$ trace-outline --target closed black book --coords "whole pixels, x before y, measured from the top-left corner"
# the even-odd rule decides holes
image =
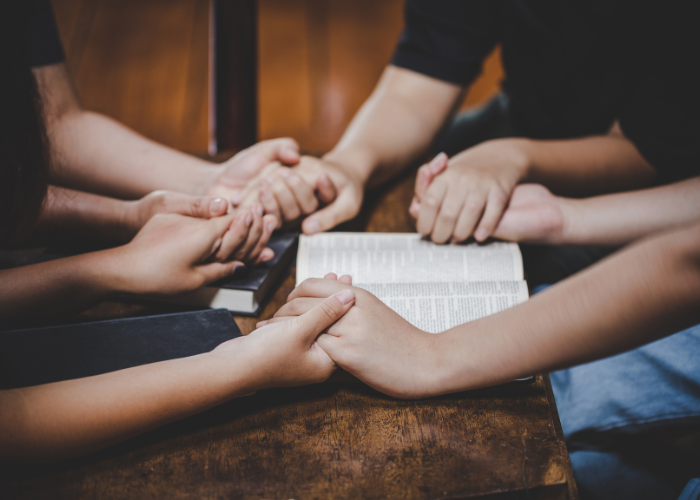
[[[228,311],[224,309],[218,309],[86,323],[0,332],[0,387],[5,389],[31,386],[91,376],[151,363],[201,354],[210,351],[223,342],[241,336],[241,332]]]

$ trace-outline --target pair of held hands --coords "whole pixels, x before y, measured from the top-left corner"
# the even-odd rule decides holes
[[[247,359],[264,361],[264,365],[253,375],[260,378],[256,388],[304,385],[323,382],[339,366],[376,389],[393,397],[408,398],[419,398],[427,395],[431,385],[431,376],[437,366],[437,356],[426,355],[426,350],[433,350],[436,337],[411,325],[381,302],[377,297],[361,289],[352,287],[352,277],[330,273],[323,279],[307,279],[290,294],[287,304],[280,309],[272,319],[258,323],[258,329],[247,336],[226,342],[215,349],[213,353],[225,356],[233,350],[244,349]],[[428,366],[435,359],[435,366]]]

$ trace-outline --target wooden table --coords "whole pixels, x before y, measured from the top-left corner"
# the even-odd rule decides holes
[[[237,498],[296,499],[319,498],[403,498],[578,499],[548,377],[539,375],[533,383],[519,383],[418,401],[392,400],[340,372],[325,384],[291,389],[268,390],[233,401],[192,418],[165,427],[102,452],[63,464],[4,472],[0,481],[0,498],[127,498]],[[414,230],[406,211],[411,197],[413,176],[408,175],[379,191],[369,193],[360,217],[342,229],[397,232]],[[158,312],[158,308],[113,303],[100,305],[82,316],[90,319]],[[261,316],[267,319],[281,306],[294,285],[293,269]],[[235,317],[245,335],[253,329],[256,319]]]

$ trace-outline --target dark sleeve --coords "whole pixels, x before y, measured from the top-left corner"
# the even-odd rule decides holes
[[[37,0],[35,3],[30,24],[30,62],[33,67],[55,64],[64,61],[65,56],[55,21],[53,10],[49,0]]]
[[[645,76],[633,92],[622,111],[619,119],[621,128],[626,136],[632,141],[643,156],[658,172],[664,181],[674,181],[700,175],[700,106],[697,94],[700,83],[694,71],[686,71],[683,67],[665,67],[657,68],[657,72]],[[693,67],[690,59],[681,63],[686,69]]]
[[[497,37],[496,30],[496,2],[492,0],[407,0],[405,7],[405,27],[399,41],[392,61],[393,65],[408,69],[442,80],[466,86],[479,74],[483,60],[495,45]]]

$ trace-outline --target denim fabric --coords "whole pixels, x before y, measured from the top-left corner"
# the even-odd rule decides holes
[[[695,478],[688,482],[681,495],[677,500],[700,500],[700,478]]]
[[[700,325],[623,354],[550,374],[554,393],[575,476],[583,498],[656,500],[675,499],[689,479],[697,475],[690,460],[673,446],[673,440],[684,432],[693,432],[700,429],[700,369],[697,362],[700,351]],[[697,459],[696,452],[690,458]]]

